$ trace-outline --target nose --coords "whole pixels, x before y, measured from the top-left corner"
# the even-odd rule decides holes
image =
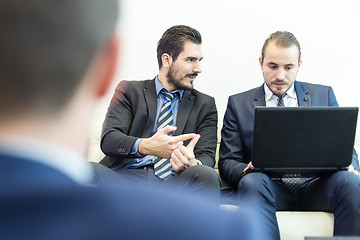
[[[194,64],[193,71],[195,73],[201,73],[202,71],[201,65],[199,61],[198,61]]]
[[[279,80],[283,80],[285,77],[285,73],[283,69],[279,68],[276,74],[276,79]]]

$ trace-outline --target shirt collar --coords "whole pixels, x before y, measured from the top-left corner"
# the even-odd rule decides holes
[[[287,92],[287,95],[292,98],[295,98],[296,100],[297,97],[294,85],[293,83],[292,85]]]
[[[270,100],[270,98],[274,95],[265,82],[264,86],[265,96],[265,100],[266,102]]]
[[[168,91],[160,82],[158,78],[158,77],[157,75],[155,79],[155,83],[156,93],[158,97],[162,89],[166,89],[164,90]],[[179,89],[172,92],[173,93],[178,92],[180,95],[180,100],[181,100],[184,93],[184,90]]]
[[[270,100],[273,96],[277,98],[278,98],[278,97],[274,95],[265,82],[264,86],[265,96],[265,100],[266,102]],[[293,83],[292,86],[288,89],[287,93],[286,91],[288,97],[296,99],[297,98],[295,88]]]
[[[19,157],[46,165],[53,168],[69,177],[79,184],[84,185],[91,183],[94,175],[93,170],[91,166],[83,155],[77,152],[55,144],[38,139],[22,136],[0,134],[0,151],[9,155]]]

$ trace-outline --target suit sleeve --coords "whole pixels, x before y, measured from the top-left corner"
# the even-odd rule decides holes
[[[127,90],[127,81],[122,81],[117,87],[114,94],[109,107],[103,125],[101,140],[101,149],[105,155],[112,157],[129,157],[130,155],[131,148],[136,140],[137,138],[132,136],[128,136],[127,134],[131,125],[133,117],[132,118],[131,103],[130,94]]]
[[[333,89],[330,86],[329,89],[329,105],[332,106],[339,106],[334,93]],[[352,161],[352,165],[358,172],[360,168],[359,165],[358,156],[356,151],[354,150]]]
[[[333,90],[332,87],[329,87],[328,94],[329,98],[328,96],[329,101],[328,99],[329,103],[329,106],[339,106],[339,105],[336,98]]]
[[[217,111],[214,98],[211,98],[210,103],[207,105],[209,106],[204,118],[201,121],[197,128],[196,133],[201,135],[199,140],[194,149],[194,154],[196,159],[202,162],[202,164],[206,165],[210,167],[214,167],[215,163],[215,156],[217,141],[217,130],[218,118]]]
[[[222,131],[221,132],[221,141],[219,153],[219,169],[221,177],[229,184],[237,188],[237,185],[240,180],[240,176],[243,171],[246,167],[248,163],[244,161],[244,150],[240,128],[238,118],[237,119],[238,114],[235,109],[233,99],[229,97],[227,108],[224,118]]]

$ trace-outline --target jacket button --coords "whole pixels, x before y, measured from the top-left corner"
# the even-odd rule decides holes
[[[121,153],[125,153],[126,151],[127,150],[123,148],[119,148],[118,147],[117,152]]]

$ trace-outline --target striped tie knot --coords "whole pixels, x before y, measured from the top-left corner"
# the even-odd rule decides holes
[[[163,88],[162,93],[164,96],[166,100],[166,101],[170,101],[171,102],[178,94],[178,92],[171,93],[166,91],[165,91]]]

